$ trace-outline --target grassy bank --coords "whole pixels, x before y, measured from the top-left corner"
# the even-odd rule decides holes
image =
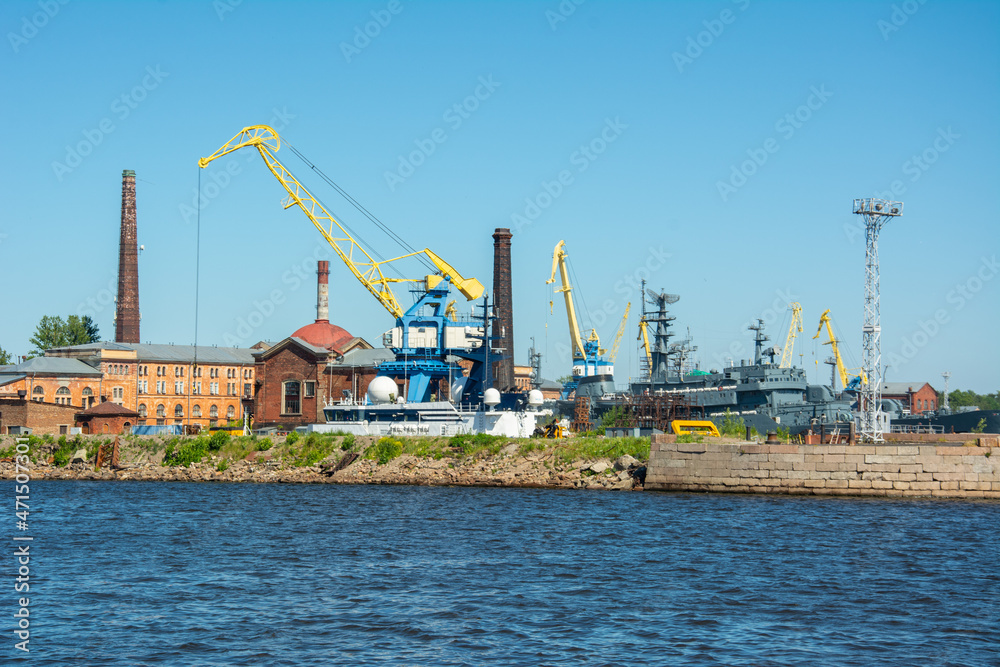
[[[232,437],[225,431],[209,435],[186,437],[124,436],[119,438],[120,463],[133,465],[156,464],[187,467],[193,463],[213,463],[219,471],[238,461],[269,461],[282,467],[308,467],[323,463],[335,463],[350,451],[384,465],[402,455],[439,460],[445,458],[460,461],[507,454],[548,458],[564,463],[580,460],[611,459],[627,454],[644,461],[649,458],[650,438],[608,438],[597,435],[585,435],[561,440],[517,439],[484,435],[460,435],[449,437],[358,437],[344,433],[299,435],[294,433],[278,438],[247,436]],[[113,436],[29,436],[29,458],[35,465],[46,464],[62,467],[67,465],[78,450],[85,450],[89,464],[94,464],[99,447],[113,442]],[[0,458],[13,457],[15,437],[0,439]]]

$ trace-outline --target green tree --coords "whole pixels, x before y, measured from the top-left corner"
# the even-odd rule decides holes
[[[89,316],[71,315],[65,320],[58,316],[43,316],[36,328],[35,333],[29,341],[34,347],[28,356],[40,356],[48,349],[67,346],[98,342],[100,338],[98,327]]]
[[[36,328],[35,334],[28,341],[34,346],[29,355],[34,356],[40,356],[44,354],[45,350],[57,347],[67,346],[67,324],[60,316],[46,316],[42,317]]]
[[[101,341],[98,327],[89,316],[80,317],[75,315],[71,315],[67,318],[66,325],[66,336],[68,345],[77,345]]]
[[[0,365],[6,365],[12,363],[12,356],[1,347],[0,346]]]

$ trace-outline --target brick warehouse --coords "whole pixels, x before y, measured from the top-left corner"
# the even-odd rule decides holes
[[[910,414],[918,415],[926,411],[936,410],[938,396],[936,391],[929,383],[901,382],[887,382],[882,384],[882,399],[897,399],[902,405],[904,409],[908,409]]]
[[[3,367],[0,371],[0,397],[16,398],[21,390],[33,402],[74,407],[77,412],[106,400],[138,413],[135,424],[176,425],[209,427],[235,420],[241,420],[243,415],[242,396],[251,396],[255,377],[254,358],[251,349],[101,342],[48,350],[45,357],[34,358],[20,365]],[[0,431],[7,434],[10,427],[27,426],[4,418]],[[74,424],[74,419],[64,419],[60,424]],[[55,432],[52,425],[44,432]]]

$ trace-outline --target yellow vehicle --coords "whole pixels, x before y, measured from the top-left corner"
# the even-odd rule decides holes
[[[716,437],[721,437],[718,429],[713,422],[706,420],[673,420],[671,423],[671,429],[673,433],[678,435],[689,434],[695,434],[710,435]]]

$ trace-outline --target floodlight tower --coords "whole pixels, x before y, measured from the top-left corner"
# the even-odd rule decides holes
[[[866,228],[865,297],[865,316],[863,328],[863,369],[868,381],[862,385],[859,406],[861,417],[860,437],[867,442],[883,442],[883,425],[881,421],[881,397],[882,373],[880,343],[880,284],[878,249],[878,233],[891,218],[902,215],[903,203],[873,198],[853,200],[853,213],[862,216]]]

